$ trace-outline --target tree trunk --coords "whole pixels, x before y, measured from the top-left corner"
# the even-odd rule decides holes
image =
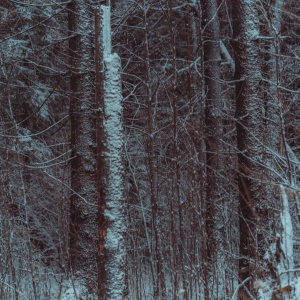
[[[127,228],[126,213],[125,189],[123,155],[124,147],[123,120],[121,81],[121,64],[119,56],[111,53],[110,6],[101,6],[100,18],[101,24],[101,29],[96,31],[99,35],[97,38],[97,73],[100,72],[103,74],[97,74],[97,85],[98,90],[97,95],[97,101],[98,105],[104,104],[98,107],[97,144],[98,169],[97,171],[99,214],[99,287],[98,300],[122,300],[127,298],[127,289],[125,265],[126,261],[125,233]],[[101,92],[100,84],[103,88],[103,95]],[[99,81],[103,79],[102,83]]]
[[[233,22],[234,34],[235,68],[236,90],[236,125],[237,131],[238,165],[239,209],[240,239],[239,280],[242,284],[239,291],[238,299],[251,299],[250,293],[253,293],[253,283],[249,278],[258,276],[259,266],[262,257],[258,257],[257,248],[257,236],[259,232],[259,218],[261,217],[255,209],[267,201],[263,197],[263,184],[261,180],[262,148],[262,143],[261,139],[262,133],[262,102],[259,98],[258,87],[260,80],[259,55],[259,50],[257,38],[259,34],[259,22],[257,6],[254,1],[238,0],[234,0],[232,6],[234,18]]]
[[[91,31],[93,27],[91,23],[93,16],[91,9],[91,4],[80,0],[69,2],[68,7],[69,31],[70,38],[69,43],[69,51],[71,72],[70,81],[70,109],[71,131],[71,147],[72,151],[71,164],[71,187],[70,246],[70,256],[72,269],[84,283],[91,294],[95,294],[97,290],[97,257],[98,253],[97,244],[97,234],[98,230],[97,221],[97,198],[95,174],[96,170],[95,147],[96,147],[95,128],[95,119],[93,111],[94,105],[94,92],[92,86],[94,79],[91,75],[93,63],[92,54],[92,43],[90,37]]]
[[[218,258],[216,244],[218,241],[218,250],[221,246],[221,241],[218,240],[216,228],[217,204],[221,202],[223,194],[222,179],[222,139],[223,135],[222,116],[222,99],[221,95],[220,64],[221,60],[220,53],[220,30],[217,5],[216,0],[205,0],[203,4],[203,18],[204,22],[203,33],[204,58],[205,112],[205,119],[206,135],[205,139],[206,145],[206,196],[205,207],[206,211],[205,215],[206,223],[206,258],[208,262],[209,269],[215,281],[218,276],[214,271],[213,266],[217,264]],[[213,292],[211,288],[205,287],[205,297],[207,300],[213,298]],[[214,286],[218,286],[218,282],[215,282]],[[210,289],[211,295],[208,294]]]

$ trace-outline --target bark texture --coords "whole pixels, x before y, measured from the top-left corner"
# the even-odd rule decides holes
[[[98,266],[99,272],[99,288],[98,299],[109,300],[121,300],[126,299],[127,295],[126,270],[125,271],[126,255],[126,249],[124,236],[127,228],[127,221],[125,211],[125,190],[123,154],[124,150],[123,115],[122,103],[121,78],[121,63],[118,54],[111,54],[111,43],[110,10],[110,6],[101,6],[100,11],[101,29],[100,27],[98,42],[100,41],[97,58],[98,71],[102,73],[97,75],[102,82],[96,83],[103,86],[103,95],[98,86],[98,105],[104,104],[98,107],[99,114],[97,127],[98,135],[97,144],[98,142],[98,168],[97,172],[98,180],[99,220],[99,262]]]
[[[217,204],[222,201],[221,197],[223,188],[222,185],[222,142],[223,135],[222,122],[222,107],[221,84],[220,78],[221,70],[220,65],[221,61],[220,52],[220,28],[218,15],[217,0],[205,0],[203,3],[203,14],[204,26],[203,30],[204,62],[205,109],[206,149],[206,197],[205,206],[206,212],[205,216],[206,220],[206,253],[205,258],[208,262],[208,270],[205,271],[206,276],[208,276],[207,271],[214,273],[212,269],[212,262],[216,260],[218,256],[216,250],[217,250],[216,243],[218,238],[216,228]],[[210,300],[213,295],[212,289],[206,286],[205,291],[205,298]],[[218,250],[221,245],[219,244]]]
[[[97,244],[97,234],[98,230],[97,219],[97,205],[96,182],[95,178],[96,166],[95,149],[96,147],[94,105],[94,93],[92,85],[94,79],[92,75],[93,59],[91,33],[94,27],[92,23],[93,17],[90,1],[73,1],[68,4],[69,32],[70,36],[69,49],[71,71],[70,84],[70,109],[71,131],[71,146],[72,150],[71,165],[71,205],[70,228],[70,244],[71,266],[74,272],[78,274],[80,280],[83,280],[89,292],[93,294],[97,291],[97,257],[98,253]]]
[[[238,0],[234,0],[232,8],[234,15],[234,21],[233,25],[234,31],[235,70],[236,88],[236,120],[237,136],[238,158],[238,172],[239,202],[240,206],[239,210],[240,240],[239,281],[244,283],[239,289],[238,299],[251,299],[250,293],[253,293],[253,282],[248,278],[257,275],[259,260],[262,258],[257,256],[257,236],[260,234],[259,217],[256,207],[265,202],[262,190],[263,184],[261,176],[262,150],[262,145],[261,141],[262,133],[262,102],[259,96],[259,84],[261,80],[259,62],[259,49],[258,45],[259,27],[258,9],[255,1]]]
[[[122,156],[124,144],[121,101],[120,60],[117,54],[113,54],[105,57],[105,83],[104,90],[105,112],[105,128],[107,140],[107,151],[106,155],[108,172],[107,181],[107,198],[106,209],[104,213],[107,223],[107,230],[105,240],[105,246],[107,253],[106,269],[107,275],[107,294],[105,299],[110,300],[123,300],[126,293],[125,272],[126,250],[124,236],[127,227],[125,213],[124,173],[123,157]]]

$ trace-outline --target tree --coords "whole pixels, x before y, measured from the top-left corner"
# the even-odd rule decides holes
[[[298,275],[299,252],[297,231],[300,227],[299,174],[299,41],[300,25],[296,0],[259,1],[239,0],[167,1],[91,1],[76,0],[70,1],[3,1],[0,5],[0,167],[0,299],[7,299],[151,299],[273,299],[299,298]],[[109,5],[113,7],[111,21]],[[105,2],[107,6],[96,7]]]
[[[262,184],[260,176],[262,160],[262,140],[261,142],[262,128],[261,99],[259,98],[258,89],[260,78],[258,38],[259,34],[259,24],[258,9],[255,2],[240,0],[234,0],[232,4],[232,8],[234,12],[234,27],[233,39],[234,37],[235,63],[236,97],[236,116],[238,159],[238,176],[240,211],[239,210],[240,235],[239,281],[243,284],[240,289],[238,299],[251,299],[251,294],[253,291],[253,283],[251,280],[252,273],[259,278],[262,256],[257,254],[257,234],[259,223],[259,218],[264,216],[258,214],[257,207],[264,204],[266,199],[261,196],[262,188]]]
[[[205,119],[205,125],[206,135],[205,139],[206,147],[206,198],[205,202],[206,238],[205,242],[207,247],[204,259],[209,266],[207,271],[213,273],[213,262],[219,259],[216,245],[221,243],[220,236],[217,231],[216,222],[217,217],[220,213],[217,208],[218,204],[222,201],[222,196],[224,197],[223,181],[222,178],[224,176],[222,151],[223,126],[221,84],[220,78],[221,76],[221,70],[220,65],[221,61],[220,48],[220,29],[217,6],[217,2],[213,0],[208,0],[203,3],[203,31],[204,70]],[[209,295],[208,273],[205,272],[206,283],[205,292],[205,298],[209,299],[214,296]]]
[[[68,4],[69,44],[70,86],[70,111],[71,133],[71,194],[70,199],[71,203],[70,228],[70,256],[72,269],[87,286],[89,293],[95,294],[97,290],[98,278],[97,268],[96,268],[98,256],[98,209],[96,179],[96,142],[95,101],[93,85],[94,80],[93,69],[93,51],[92,32],[94,28],[93,22],[94,14],[92,1],[82,1],[72,1]]]
[[[111,49],[110,6],[101,6],[101,11],[97,18],[96,31],[99,35],[97,38],[97,82],[98,86],[97,101],[98,106],[97,131],[98,168],[97,172],[98,180],[99,226],[99,262],[98,266],[99,278],[99,288],[98,299],[102,299],[121,300],[127,298],[126,273],[125,267],[126,257],[126,245],[124,237],[127,227],[125,205],[125,185],[123,156],[124,148],[124,142],[122,106],[122,97],[120,73],[121,68],[120,59],[116,53],[112,54]]]
[[[123,138],[120,75],[120,64],[118,56],[111,53],[110,8],[106,6],[101,6],[101,25],[96,23],[97,35],[97,53],[96,98],[91,82],[94,80],[92,62],[94,61],[92,47],[93,14],[87,3],[80,1],[69,3],[69,32],[72,36],[69,43],[70,66],[72,67],[72,75],[70,79],[71,98],[70,103],[71,137],[72,154],[71,161],[71,187],[72,191],[71,200],[70,247],[71,260],[73,271],[78,273],[79,279],[83,281],[91,295],[98,294],[98,299],[122,299],[125,291],[125,272],[124,268],[126,251],[123,234],[126,228],[124,205],[123,144]],[[98,115],[96,119],[95,111]]]
[[[274,239],[272,232],[275,228],[275,220],[272,213],[270,198],[275,188],[274,175],[275,170],[271,168],[272,164],[265,163],[267,153],[276,153],[278,145],[278,136],[274,136],[278,130],[271,130],[268,124],[272,123],[272,128],[278,124],[278,114],[276,110],[278,106],[272,101],[274,94],[261,96],[258,87],[261,81],[259,53],[259,16],[257,3],[246,1],[233,1],[233,8],[235,12],[234,23],[234,35],[236,95],[236,116],[238,159],[238,168],[240,215],[240,245],[239,278],[241,285],[238,298],[251,299],[251,294],[256,295],[252,277],[259,281],[269,276],[274,277],[274,267],[266,264],[265,255]],[[266,113],[271,109],[273,113],[264,118],[262,108],[266,100]],[[264,134],[273,141],[269,143],[263,139]],[[267,62],[269,67],[272,62]],[[270,86],[267,91],[271,91]]]

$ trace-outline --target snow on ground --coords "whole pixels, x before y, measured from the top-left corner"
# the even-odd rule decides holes
[[[300,299],[300,277],[298,277],[296,278],[295,291],[295,299]]]
[[[58,299],[63,300],[67,300],[80,299],[82,294],[84,293],[83,290],[83,289],[79,284],[71,283],[73,282],[69,280],[64,282],[63,283],[60,288],[61,290],[61,295],[58,294]]]

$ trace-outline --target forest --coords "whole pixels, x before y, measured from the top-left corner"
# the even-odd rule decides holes
[[[0,0],[0,300],[274,300],[300,300],[300,169],[300,0]]]

